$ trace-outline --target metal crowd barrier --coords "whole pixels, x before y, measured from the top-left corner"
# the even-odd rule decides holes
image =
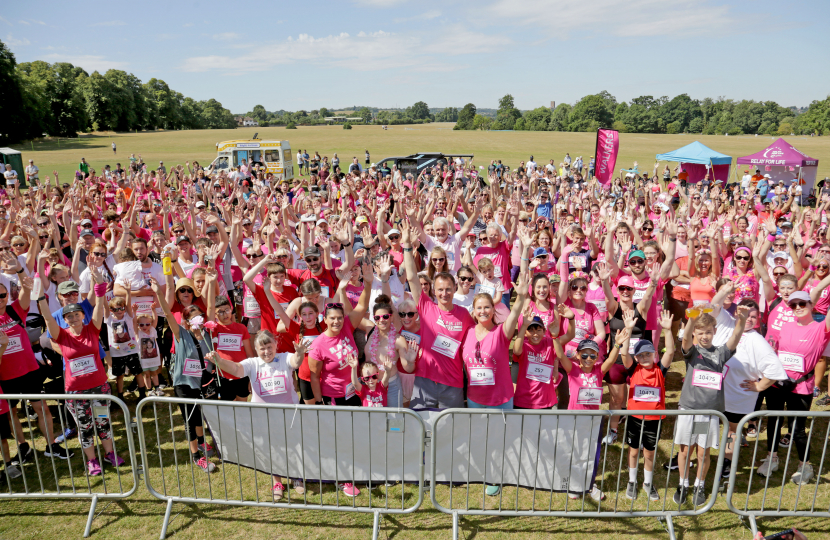
[[[141,454],[147,488],[154,497],[167,502],[160,538],[164,539],[170,522],[173,503],[195,504],[204,503],[226,505],[373,513],[373,538],[377,540],[382,514],[408,514],[418,509],[423,501],[425,426],[419,414],[406,409],[317,406],[296,406],[242,402],[211,401],[161,397],[148,397],[137,405]],[[185,405],[189,414],[200,414],[206,442],[216,448],[209,460],[216,469],[207,473],[194,462],[189,446],[189,426],[179,406]],[[275,502],[272,496],[273,476],[302,480],[306,491],[298,496],[291,481],[284,483],[286,488],[282,499]],[[353,483],[362,493],[350,498],[341,489],[342,483]]]
[[[439,511],[453,515],[453,540],[459,537],[459,516],[464,515],[538,516],[593,518],[624,517],[655,517],[665,521],[670,538],[675,540],[673,517],[699,515],[711,509],[715,502],[723,465],[728,425],[724,414],[714,411],[660,411],[668,417],[659,423],[653,484],[660,493],[660,500],[652,502],[642,488],[636,501],[625,499],[625,493],[628,482],[628,445],[624,442],[626,418],[636,415],[650,415],[655,411],[608,411],[448,409],[431,418],[432,430],[430,445],[430,494],[432,503]],[[679,480],[679,472],[664,471],[663,464],[678,451],[674,442],[674,429],[664,429],[668,419],[689,416],[713,415],[719,419],[722,431],[719,441],[721,450],[710,465],[705,483],[706,503],[694,505],[694,488],[690,487],[686,504],[677,505],[671,499]],[[609,419],[613,415],[621,415],[618,439],[614,445],[600,445],[600,439],[610,431]],[[693,420],[692,435],[703,435],[708,442],[708,422]],[[606,493],[606,501],[594,502],[589,494],[595,475],[597,488]],[[643,484],[642,449],[638,453],[638,488]],[[486,495],[485,485],[499,487],[497,496]],[[697,467],[687,468],[691,487],[697,472]],[[575,500],[564,492],[576,495]]]
[[[757,518],[764,516],[830,517],[830,495],[826,478],[823,491],[819,489],[823,474],[830,466],[826,461],[830,431],[830,411],[773,411],[766,410],[755,412],[743,417],[736,427],[736,434],[744,433],[749,422],[756,423],[758,436],[750,449],[752,453],[750,468],[746,471],[735,466],[743,450],[736,443],[729,480],[726,500],[729,510],[749,520],[753,535],[757,533]],[[777,439],[773,428],[778,421],[782,439],[800,424],[806,429],[806,447],[811,450],[808,462],[812,464],[814,477],[806,484],[795,484],[790,479],[799,467],[799,455],[796,442],[792,436],[788,447],[779,446],[777,452],[779,459],[778,469],[767,476],[760,475],[758,471],[768,454],[768,443],[760,445],[760,434],[765,429],[767,441]],[[817,449],[820,448],[820,457],[816,460]]]
[[[18,400],[24,412],[30,402],[44,401],[44,407],[49,407],[49,403],[57,402],[56,409],[57,414],[53,414],[53,432],[56,438],[72,427],[76,432],[60,444],[75,455],[64,460],[54,455],[47,457],[42,455],[48,442],[38,428],[38,419],[31,419],[27,414],[22,420],[23,433],[19,432],[12,421],[12,434],[15,439],[23,438],[34,451],[32,462],[16,466],[22,474],[16,478],[10,478],[8,463],[6,467],[6,485],[0,489],[0,499],[90,499],[91,503],[83,537],[89,537],[98,501],[124,499],[135,493],[138,485],[138,473],[134,460],[136,452],[130,422],[130,414],[125,403],[113,395],[95,394],[0,394],[0,400]],[[94,456],[102,467],[102,475],[90,477],[81,443],[81,434],[70,414],[66,400],[93,399],[108,404],[91,407],[95,437],[93,446]],[[125,461],[124,465],[108,465],[104,460],[106,454],[101,440],[98,421],[109,420],[114,454]],[[115,412],[121,412],[121,418],[114,422],[112,404]],[[11,415],[18,413],[12,408]]]

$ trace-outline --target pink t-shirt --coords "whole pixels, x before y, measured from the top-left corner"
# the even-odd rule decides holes
[[[315,338],[308,352],[309,356],[323,363],[323,368],[320,380],[321,392],[323,396],[334,398],[345,398],[351,389],[351,368],[348,363],[347,356],[351,354],[357,356],[358,352],[353,336],[354,330],[348,318],[346,318],[339,336],[329,337],[324,333]]]
[[[504,287],[505,291],[509,291],[512,286],[510,276],[511,262],[509,249],[506,240],[498,243],[496,248],[486,247],[480,247],[476,252],[474,262],[477,266],[482,257],[491,259],[495,267],[495,276],[501,280]]]
[[[795,380],[814,369],[818,360],[821,356],[830,335],[827,331],[825,321],[820,322],[812,322],[806,325],[801,325],[796,322],[786,323],[781,330],[778,355],[788,377]],[[811,395],[815,384],[815,376],[798,384],[793,392],[802,395]]]
[[[422,356],[416,364],[415,376],[426,378],[434,382],[461,389],[463,383],[461,360],[461,346],[467,331],[474,326],[474,321],[465,307],[454,305],[451,311],[443,311],[425,294],[421,294],[417,308],[421,322],[421,346]]]
[[[244,298],[243,311],[245,317],[250,318],[257,318],[261,317],[261,309],[253,291],[249,289],[248,285],[243,283]],[[253,277],[253,281],[261,286],[265,278],[265,274],[261,273]]]
[[[830,287],[823,289],[814,307],[814,310],[819,313],[826,315],[830,306]],[[817,286],[820,280],[816,279],[808,281],[804,289],[808,293]]]
[[[589,283],[588,290],[585,295],[586,302],[587,302],[595,306],[600,314],[600,316],[603,321],[607,321],[608,317],[608,313],[606,300],[603,288],[600,286],[595,289],[592,289]]]
[[[559,382],[557,373],[553,371],[555,360],[555,354],[552,339],[546,335],[538,345],[534,345],[528,340],[524,341],[523,350],[520,356],[514,355],[514,361],[518,361],[519,370],[514,399],[514,407],[520,407],[530,409],[544,409],[549,408],[557,404],[556,386]]]
[[[9,343],[0,363],[0,380],[4,381],[17,378],[39,369],[39,365],[35,358],[27,332],[13,319],[8,314],[8,310],[13,308],[22,322],[26,320],[27,312],[21,309],[18,301],[14,301],[11,305],[7,305],[6,310],[0,317],[0,330],[6,333],[9,338]]]
[[[568,410],[598,410],[600,406],[602,397],[602,381],[603,375],[601,369],[601,364],[599,358],[590,373],[584,373],[575,360],[571,370],[568,374],[568,382],[570,394],[568,406]]]
[[[784,324],[795,322],[796,319],[792,311],[783,300],[769,313],[766,338],[772,348],[778,353],[779,348],[780,336]]]
[[[0,400],[0,415],[2,415],[9,412],[10,410],[9,404],[8,400]],[[0,394],[4,393],[3,392],[2,388],[0,386]]]
[[[363,407],[387,407],[387,399],[388,389],[384,387],[379,380],[374,390],[370,390],[367,385],[362,385],[361,390],[356,393],[361,398]],[[378,376],[382,375],[379,372]]]
[[[502,325],[498,325],[479,342],[476,336],[475,328],[470,328],[463,342],[463,360],[467,373],[468,378],[467,397],[479,405],[492,406],[499,406],[513,398],[514,392],[509,361],[509,352],[510,338],[506,337]]]
[[[99,387],[107,382],[106,369],[101,360],[99,350],[99,337],[100,331],[92,324],[87,324],[79,336],[72,334],[70,330],[61,328],[58,337],[54,340],[60,347],[60,352],[63,357],[65,386],[65,391],[81,391]]]
[[[575,316],[575,337],[567,344],[568,348],[575,349],[579,342],[585,339],[594,339],[596,332],[596,328],[595,321],[603,321],[601,314],[595,305],[589,302],[585,302],[585,307],[580,314],[577,309],[573,307],[573,302],[569,299],[565,301],[565,305],[571,308]],[[564,325],[564,331],[568,331],[570,321],[563,318],[565,322]]]

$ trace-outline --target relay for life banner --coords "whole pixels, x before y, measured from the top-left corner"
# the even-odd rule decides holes
[[[607,129],[598,129],[597,136],[595,156],[595,176],[601,184],[606,184],[610,183],[614,176],[615,167],[619,148],[619,135],[618,131]]]

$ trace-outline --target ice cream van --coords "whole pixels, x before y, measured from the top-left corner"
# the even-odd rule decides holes
[[[294,177],[292,154],[289,141],[276,141],[252,139],[250,140],[233,140],[216,143],[217,156],[212,163],[216,172],[223,170],[227,173],[235,170],[237,166],[253,162],[256,166],[262,166],[278,180],[292,181]]]

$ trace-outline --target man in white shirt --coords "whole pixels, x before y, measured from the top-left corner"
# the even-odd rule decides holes
[[[5,170],[4,174],[5,184],[9,187],[13,187],[17,182],[17,176],[18,178],[17,172],[13,170],[11,164],[5,164]]]
[[[31,158],[29,161],[29,165],[26,167],[25,172],[27,182],[30,186],[37,183],[39,176],[39,171],[38,167],[33,164],[33,160]]]
[[[528,173],[530,173],[534,172],[537,166],[536,162],[534,161],[534,157],[531,155],[527,163],[526,164],[526,169]]]
[[[750,185],[752,180],[752,176],[749,174],[749,170],[744,170],[744,174],[741,181],[741,188],[744,190],[748,189]]]
[[[549,163],[545,167],[546,170],[552,173],[556,173],[557,169],[554,163],[554,159],[551,159]]]

